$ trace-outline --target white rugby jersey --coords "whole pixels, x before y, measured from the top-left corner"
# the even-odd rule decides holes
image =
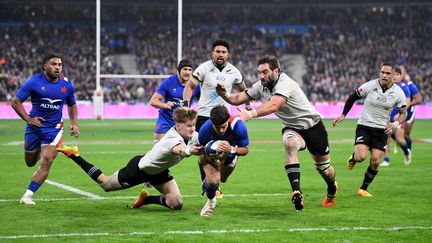
[[[181,161],[184,157],[179,154],[176,154],[172,152],[173,147],[185,142],[181,135],[176,131],[175,126],[168,130],[168,131],[160,141],[154,145],[152,149],[142,158],[140,160],[138,166],[141,170],[148,174],[153,175],[157,174],[175,165]],[[194,144],[198,144],[198,133],[194,132],[192,139],[189,140],[187,146],[191,146]]]
[[[223,83],[229,93],[232,89],[234,84],[240,84],[243,82],[241,72],[233,65],[228,62],[221,72],[214,64],[212,60],[210,60],[203,63],[196,68],[193,74],[198,80],[201,86],[201,94],[200,98],[198,102],[198,115],[203,116],[209,117],[211,109],[218,105],[222,105],[226,106],[229,111],[230,105],[217,95],[215,88],[218,83]]]
[[[305,130],[310,128],[319,122],[322,117],[311,104],[298,84],[285,73],[281,73],[272,90],[270,90],[262,85],[260,81],[256,82],[250,89],[246,90],[246,94],[255,100],[259,99],[265,102],[269,101],[273,95],[278,95],[284,97],[286,101],[275,113],[283,122],[284,126],[300,130]]]
[[[398,85],[394,84],[388,89],[384,93],[382,88],[379,83],[379,79],[375,79],[367,82],[361,85],[357,90],[358,95],[364,99],[364,105],[358,124],[370,127],[385,129],[386,125],[389,120],[390,114],[393,107],[401,108],[401,107],[406,105],[406,100],[405,95],[403,91]]]

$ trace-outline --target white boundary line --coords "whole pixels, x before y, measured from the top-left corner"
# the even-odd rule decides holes
[[[427,231],[432,230],[432,226],[397,226],[395,227],[345,227],[333,228],[329,227],[311,228],[304,228],[282,229],[243,229],[221,230],[203,230],[181,231],[169,231],[155,232],[147,231],[133,232],[117,233],[111,232],[89,233],[70,233],[50,234],[28,235],[0,235],[0,239],[11,239],[34,238],[43,238],[66,237],[83,237],[106,236],[123,236],[146,235],[193,235],[216,234],[241,233],[256,233],[279,232],[289,232],[287,233],[298,232],[325,231],[325,232],[334,231],[368,231],[372,230],[379,231],[389,231],[412,230],[425,230]]]
[[[99,196],[98,195],[83,191],[73,187],[63,184],[49,180],[46,180],[45,183],[55,186],[68,191],[78,194],[83,195],[89,198],[94,199],[103,199],[103,197]]]
[[[100,198],[96,198],[88,197],[64,198],[37,198],[32,200],[37,201],[67,201],[88,200],[95,200],[93,199],[102,200],[119,200],[132,199],[136,199],[136,196],[124,196],[108,197],[104,197],[93,194],[91,194],[96,196]],[[223,194],[224,197],[265,197],[290,196],[291,194],[278,193],[270,194],[266,194],[254,193],[252,194]],[[18,199],[0,199],[0,203],[14,202],[18,201]],[[190,198],[203,197],[203,196],[196,194],[198,195],[182,195],[182,198]]]

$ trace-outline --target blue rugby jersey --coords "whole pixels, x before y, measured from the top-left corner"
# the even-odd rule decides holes
[[[42,72],[32,76],[17,92],[16,95],[19,100],[23,102],[29,97],[31,98],[32,106],[30,113],[30,117],[41,117],[46,120],[42,122],[42,126],[47,128],[56,127],[62,122],[62,109],[65,102],[69,107],[76,103],[74,95],[74,91],[73,84],[67,78],[60,76],[57,82],[52,82],[46,79],[44,72]]]
[[[198,139],[201,145],[206,145],[209,141],[214,140],[225,140],[229,142],[231,146],[246,147],[249,145],[249,141],[248,136],[247,129],[243,121],[237,116],[234,116],[229,119],[229,125],[226,132],[222,136],[217,135],[215,131],[213,130],[212,123],[210,119],[205,122],[202,126],[199,131]]]

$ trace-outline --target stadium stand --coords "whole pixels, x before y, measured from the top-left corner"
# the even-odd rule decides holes
[[[343,101],[356,86],[375,75],[380,62],[386,60],[406,65],[411,79],[418,84],[425,102],[431,102],[432,84],[432,3],[420,1],[419,5],[384,2],[381,6],[366,3],[351,5],[352,0],[340,5],[338,1],[331,1],[326,4],[301,4],[298,0],[286,5],[270,0],[265,5],[256,1],[248,1],[248,6],[228,2],[222,6],[202,1],[195,2],[185,1],[184,7],[183,56],[198,64],[207,59],[211,42],[217,38],[224,38],[231,42],[233,47],[231,62],[243,72],[248,87],[256,80],[256,61],[262,54],[274,54],[287,61],[281,64],[288,73],[305,73],[299,81],[311,101]],[[0,101],[10,101],[18,88],[36,69],[40,59],[47,50],[64,54],[65,75],[74,81],[78,100],[91,100],[95,85],[95,5],[79,0],[73,2],[59,1],[54,4],[43,1],[37,4],[31,1],[18,1],[6,4],[0,1],[0,36],[2,44],[0,48]],[[171,74],[176,72],[177,11],[176,4],[153,3],[149,1],[126,0],[131,4],[124,5],[108,0],[102,7],[101,74],[122,74],[131,69],[118,57],[125,54],[136,56],[136,74]],[[106,102],[147,102],[162,80],[101,79]],[[304,65],[295,65],[297,70],[288,62],[294,57],[304,60]]]

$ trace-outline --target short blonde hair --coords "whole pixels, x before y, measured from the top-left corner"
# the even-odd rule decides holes
[[[173,117],[175,123],[185,123],[189,121],[196,120],[197,116],[197,112],[194,110],[190,108],[186,107],[179,107],[174,110]]]

